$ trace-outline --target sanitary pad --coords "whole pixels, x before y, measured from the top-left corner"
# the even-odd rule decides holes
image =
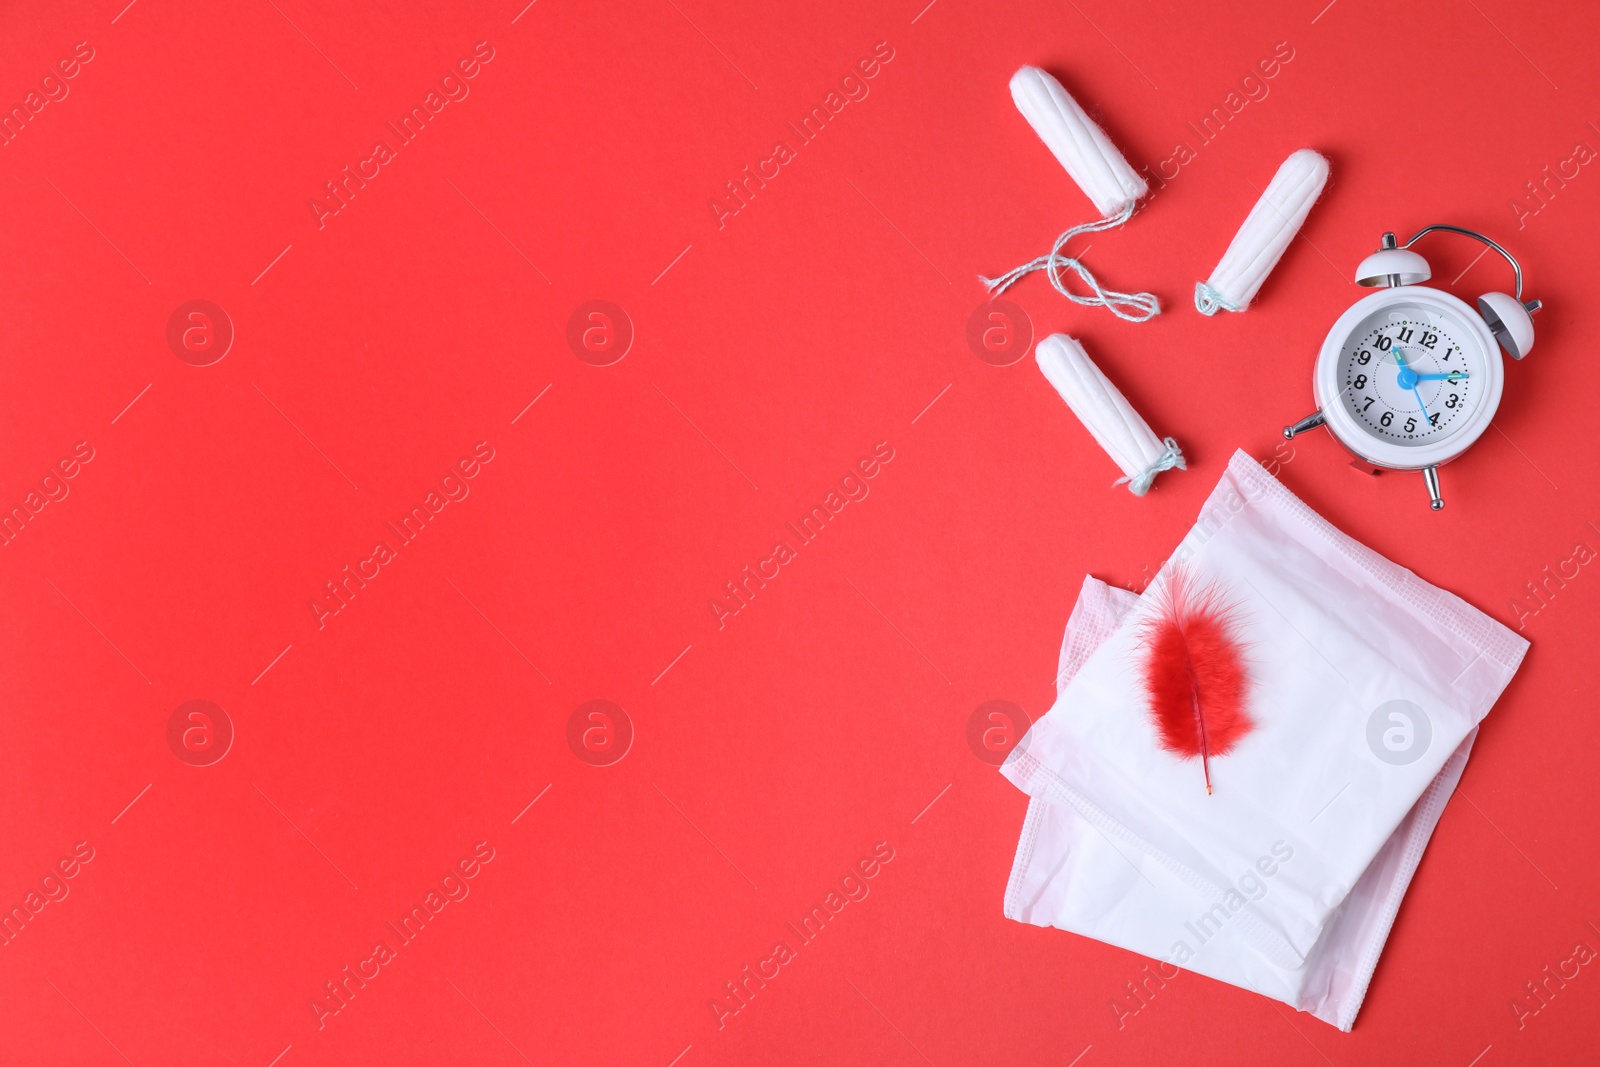
[[[1333,529],[1242,453],[1237,453],[1194,527],[1154,582],[1169,582],[1177,567],[1226,591],[1248,648],[1255,729],[1228,754],[1209,761],[1216,794],[1206,795],[1198,765],[1162,750],[1139,681],[1139,623],[1153,611],[1153,601],[1087,581],[1063,645],[1058,701],[1016,748],[1001,771],[1033,797],[1006,897],[1006,915],[1022,921],[1067,929],[1271,996],[1349,1029],[1406,886],[1467,758],[1478,724],[1513,675],[1528,645],[1504,626]]]

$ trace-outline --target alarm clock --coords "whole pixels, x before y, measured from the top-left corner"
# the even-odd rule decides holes
[[[1324,425],[1343,446],[1370,467],[1422,472],[1433,511],[1443,508],[1437,468],[1463,454],[1489,426],[1500,402],[1505,375],[1500,350],[1520,361],[1534,344],[1532,314],[1540,309],[1541,301],[1522,301],[1523,269],[1506,249],[1480,232],[1438,223],[1421,229],[1401,246],[1392,232],[1383,234],[1380,249],[1360,263],[1355,283],[1383,290],[1360,299],[1337,319],[1320,349],[1312,377],[1318,411],[1283,430],[1285,439]],[[1475,310],[1448,292],[1421,284],[1432,276],[1427,260],[1410,248],[1421,238],[1439,230],[1475,239],[1502,256],[1514,269],[1515,295],[1496,292],[1480,296]]]

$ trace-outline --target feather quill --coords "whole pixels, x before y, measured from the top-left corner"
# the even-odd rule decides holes
[[[1237,611],[1214,585],[1197,588],[1190,576],[1180,568],[1154,593],[1157,611],[1141,624],[1143,683],[1162,748],[1185,759],[1200,757],[1208,795],[1212,793],[1208,760],[1228,754],[1255,726],[1248,711],[1249,679],[1244,647],[1238,636]]]

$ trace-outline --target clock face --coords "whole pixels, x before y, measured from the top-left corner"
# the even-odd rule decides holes
[[[1487,430],[1497,411],[1504,385],[1504,366],[1495,340],[1481,315],[1454,295],[1426,286],[1403,286],[1381,290],[1359,300],[1339,316],[1321,346],[1312,380],[1319,413],[1337,440],[1366,463],[1391,469],[1420,470],[1456,459]]]
[[[1347,335],[1338,354],[1337,373],[1339,401],[1363,432],[1392,445],[1412,448],[1440,443],[1479,419],[1474,418],[1489,375],[1480,336],[1452,309],[1434,302],[1397,300],[1363,317]]]

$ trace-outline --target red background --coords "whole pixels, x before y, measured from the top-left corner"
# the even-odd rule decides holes
[[[1599,180],[1591,163],[1535,201],[1525,185],[1600,142],[1592,7],[1490,0],[1199,5],[909,3],[766,5],[654,0],[609,9],[554,0],[359,7],[280,1],[11,4],[0,18],[0,101],[17,105],[79,40],[95,55],[0,153],[1,502],[16,506],[80,440],[95,456],[0,554],[4,774],[0,792],[0,902],[11,908],[82,840],[95,856],[0,954],[0,1059],[79,1064],[605,1063],[1133,1064],[1584,1063],[1600,1038],[1600,974],[1590,965],[1520,1022],[1511,1000],[1583,942],[1600,949],[1594,646],[1600,587],[1575,545],[1600,546],[1600,474],[1592,447]],[[1184,532],[1236,446],[1279,464],[1283,481],[1341,528],[1526,633],[1533,651],[1491,717],[1406,901],[1353,1034],[1188,973],[1120,1020],[1112,1004],[1145,961],[1099,943],[1003,920],[1000,902],[1026,799],[967,748],[967,717],[991,698],[1047,711],[1062,627],[1085,571],[1139,588]],[[1511,367],[1495,431],[1442,475],[1448,508],[1430,514],[1418,477],[1359,475],[1323,434],[1279,450],[1279,427],[1309,411],[1311,359],[1380,233],[1439,221],[1484,228],[1521,256],[1543,311],[1531,358]],[[1032,256],[1093,211],[1011,106],[1006,79],[1025,62],[1056,72],[1137,166],[1158,166],[1184,140],[1195,153],[1124,230],[1095,236],[1089,259],[1111,286],[1157,290],[1168,311],[1144,326],[1066,303],[1035,276],[1013,290],[1038,335],[1069,330],[1193,464],[1136,500],[1028,359],[1000,368],[977,359],[964,337],[989,275]],[[1307,145],[1333,161],[1325,197],[1249,312],[1202,319],[1189,302],[1278,162]],[[307,605],[482,440],[495,450],[470,489],[322,628]],[[895,455],[828,529],[720,629],[708,604],[880,441]],[[495,856],[417,940],[320,1028],[311,1001],[482,840]],[[880,841],[894,851],[870,887],[721,1028],[709,1004]],[[894,51],[857,100],[723,226],[708,204],[881,41]],[[469,87],[321,228],[308,204],[482,40],[494,50]],[[220,304],[237,333],[225,359],[196,368],[167,347],[168,316],[193,298]],[[625,308],[636,337],[620,363],[592,367],[566,345],[568,316],[594,298]],[[568,748],[567,718],[592,698],[623,707],[636,735],[620,763],[591,767]],[[220,763],[189,766],[166,743],[168,717],[193,698],[223,707],[237,735]],[[1443,238],[1423,250],[1459,296],[1510,286],[1503,263]],[[1293,57],[1209,144],[1190,129],[1282,42]],[[1570,577],[1516,608],[1546,565]]]

